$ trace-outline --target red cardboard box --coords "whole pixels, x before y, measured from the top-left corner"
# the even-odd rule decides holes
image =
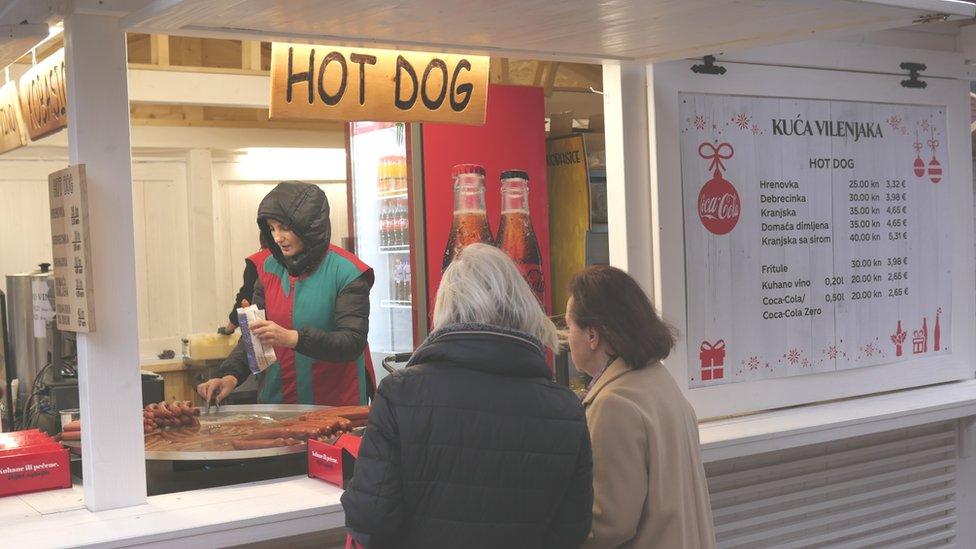
[[[38,445],[21,448],[19,452],[11,448],[0,457],[0,496],[4,496],[58,488],[71,488],[71,480],[68,451],[60,446]]]
[[[344,488],[346,482],[351,479],[362,439],[358,435],[342,434],[334,445],[315,440],[308,440],[308,475]]]

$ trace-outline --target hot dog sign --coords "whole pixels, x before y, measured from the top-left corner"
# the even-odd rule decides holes
[[[489,57],[481,56],[281,43],[273,43],[272,48],[270,118],[274,120],[346,120],[442,122],[480,125],[484,123],[487,100]]]

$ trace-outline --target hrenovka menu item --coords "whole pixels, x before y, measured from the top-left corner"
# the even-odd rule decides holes
[[[951,237],[947,213],[951,207],[945,107],[840,101],[690,94],[679,94],[679,107],[687,292],[688,384],[694,387],[850,369],[906,361],[950,352],[951,302]]]

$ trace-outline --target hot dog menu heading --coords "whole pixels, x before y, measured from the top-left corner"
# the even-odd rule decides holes
[[[689,388],[840,370],[912,360],[950,352],[951,294],[949,206],[951,201],[944,107],[694,94],[679,94],[679,106],[687,284],[687,343],[689,347]]]

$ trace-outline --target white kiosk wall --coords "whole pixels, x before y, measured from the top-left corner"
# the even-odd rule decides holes
[[[969,127],[969,82],[929,77],[925,90],[901,87],[902,76],[729,63],[725,76],[692,73],[690,60],[649,66],[649,124],[656,137],[651,156],[655,255],[655,302],[666,319],[678,327],[683,337],[666,364],[702,418],[777,408],[969,378],[973,376],[974,291],[972,166]],[[916,158],[924,159],[920,177],[916,172]]]

